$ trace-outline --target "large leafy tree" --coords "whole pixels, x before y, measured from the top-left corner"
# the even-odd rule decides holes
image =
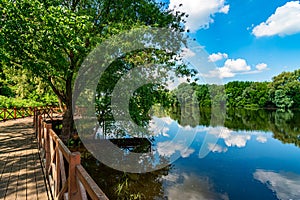
[[[273,81],[271,82],[269,86],[270,90],[270,97],[273,103],[279,108],[284,109],[295,108],[299,108],[300,104],[300,70],[296,70],[293,72],[284,72],[274,77],[273,76]]]
[[[50,86],[59,99],[65,106],[63,125],[63,139],[68,140],[73,126],[72,103],[72,88],[78,71],[83,61],[96,45],[100,43],[110,36],[138,26],[147,26],[166,27],[183,31],[181,24],[184,14],[178,13],[172,14],[173,12],[165,10],[164,4],[159,4],[152,0],[121,0],[117,1],[105,0],[1,0],[0,5],[0,56],[1,64],[10,67],[17,67],[30,70],[35,75],[39,77]]]

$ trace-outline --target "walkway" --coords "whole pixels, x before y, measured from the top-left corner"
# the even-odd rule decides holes
[[[8,200],[13,199],[21,200],[25,199],[32,200],[38,199],[45,200],[49,199],[47,192],[38,151],[37,143],[33,127],[32,118],[24,118],[26,119],[21,119],[4,122],[0,122],[0,199]]]

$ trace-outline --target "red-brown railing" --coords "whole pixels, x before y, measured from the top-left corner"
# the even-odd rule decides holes
[[[57,135],[52,129],[52,124],[46,122],[44,118],[40,115],[37,116],[38,120],[35,121],[35,125],[37,132],[37,136],[40,152],[41,157],[46,178],[48,181],[53,199],[58,200],[64,199],[75,200],[85,200],[90,199],[109,200],[103,192],[86,171],[80,163],[80,153],[78,152],[73,153],[68,149]]]
[[[0,108],[0,122],[9,120],[23,118],[27,117],[36,116],[39,114],[45,116],[43,117],[48,117],[53,118],[59,114],[61,114],[60,109],[56,106],[50,105],[46,105],[48,106],[32,107],[24,107],[16,108],[18,107],[10,108]]]

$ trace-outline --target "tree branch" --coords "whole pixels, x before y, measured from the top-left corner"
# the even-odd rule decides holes
[[[50,86],[54,92],[58,97],[59,98],[65,103],[66,103],[66,99],[64,95],[64,94],[61,93],[55,86],[52,82],[52,80],[51,76],[48,76],[48,79],[47,79]]]

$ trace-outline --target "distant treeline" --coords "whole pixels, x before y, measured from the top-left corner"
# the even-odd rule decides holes
[[[272,82],[260,82],[238,81],[230,82],[224,85],[211,85],[205,84],[201,85],[194,83],[184,83],[180,85],[174,90],[171,92],[178,97],[187,98],[187,96],[191,96],[191,90],[193,91],[192,98],[198,101],[200,107],[210,107],[214,104],[223,104],[231,108],[276,108],[283,109],[300,108],[300,69],[293,72],[284,72],[277,76],[273,77]]]

